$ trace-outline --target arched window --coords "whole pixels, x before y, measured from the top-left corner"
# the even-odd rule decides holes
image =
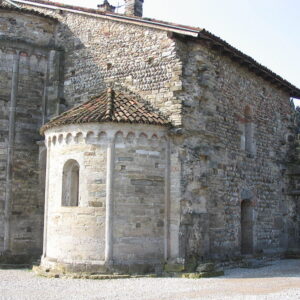
[[[79,164],[74,160],[68,160],[65,164],[63,170],[62,191],[62,206],[78,206],[79,194]]]

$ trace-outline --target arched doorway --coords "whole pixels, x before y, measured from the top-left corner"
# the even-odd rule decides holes
[[[252,254],[253,252],[253,208],[250,200],[243,200],[241,203],[241,253],[244,254]]]

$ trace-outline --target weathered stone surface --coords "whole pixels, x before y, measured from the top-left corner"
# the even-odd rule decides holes
[[[196,268],[197,272],[201,273],[202,272],[211,272],[215,271],[215,267],[214,263],[204,263],[206,264],[202,264],[198,265],[197,270]]]
[[[51,88],[51,80],[46,81],[48,71],[47,68],[55,64],[55,60],[49,63],[49,51],[54,47],[55,21],[31,14],[0,9],[1,18],[0,23],[1,36],[0,43],[0,100],[1,110],[0,119],[1,127],[6,129],[1,131],[0,150],[1,155],[0,166],[1,170],[0,197],[1,201],[0,210],[0,254],[4,251],[9,254],[5,255],[11,262],[20,261],[20,257],[28,261],[41,255],[42,243],[43,215],[44,197],[42,189],[39,185],[39,147],[35,142],[41,139],[37,129],[41,126],[46,114],[43,107],[43,103],[47,88]],[[15,60],[19,61],[13,68]],[[13,107],[13,99],[15,99],[15,107]]]
[[[47,220],[46,229],[47,239],[43,264],[47,266],[48,261],[54,259],[62,265],[75,260],[79,264],[96,264],[100,261],[106,262],[105,251],[107,240],[105,232],[105,221],[107,217],[107,195],[111,193],[106,183],[110,181],[107,174],[112,173],[112,199],[113,203],[112,232],[113,240],[111,244],[114,264],[133,265],[137,262],[144,264],[160,264],[163,259],[164,235],[164,217],[165,197],[164,193],[165,169],[166,160],[164,136],[166,129],[159,126],[114,124],[107,123],[99,124],[94,123],[56,127],[46,130],[47,151],[49,155],[46,184],[49,189],[46,197],[47,209]],[[76,161],[79,167],[79,177],[78,204],[67,207],[62,202],[62,194],[65,187],[61,184],[65,165],[71,160]],[[107,168],[107,146],[114,140],[113,161],[109,171]],[[158,157],[152,158],[148,155],[146,158],[136,154],[135,149],[140,147],[146,151],[155,151],[159,153]],[[135,188],[135,184],[144,186],[145,190],[137,195]],[[96,137],[91,145],[86,137],[92,135]],[[99,138],[100,133],[106,136],[106,143],[102,142]],[[138,142],[141,136],[147,137],[142,146]],[[153,135],[157,140],[156,144],[151,143]],[[118,159],[121,157],[132,158],[125,161]],[[157,162],[163,168],[155,168]],[[93,151],[96,155],[85,155]],[[120,164],[125,165],[124,169],[119,168]],[[75,138],[82,135],[82,139]]]
[[[59,22],[20,11],[1,11],[0,68],[0,171],[0,252],[4,251],[6,222],[5,213],[7,189],[8,144],[13,74],[12,68],[15,55],[20,50],[20,58],[12,166],[12,204],[10,216],[10,254],[40,254],[42,235],[44,186],[37,183],[43,182],[46,156],[54,163],[49,168],[50,195],[49,220],[51,224],[46,239],[49,248],[48,259],[55,258],[56,262],[79,261],[77,268],[87,268],[88,264],[81,261],[104,261],[107,187],[107,164],[108,132],[116,133],[108,123],[94,136],[75,127],[54,135],[49,142],[51,155],[35,143],[39,140],[38,129],[48,118],[89,99],[108,86],[118,85],[133,92],[169,117],[175,127],[169,130],[168,144],[161,136],[157,139],[148,125],[139,133],[137,128],[120,127],[115,140],[114,172],[119,175],[114,178],[114,231],[115,257],[117,261],[158,263],[171,260],[183,265],[193,261],[226,260],[241,257],[244,232],[250,232],[251,255],[281,254],[288,249],[296,253],[299,248],[300,182],[299,168],[294,164],[299,162],[299,137],[295,138],[294,109],[290,102],[290,93],[271,83],[220,51],[203,39],[184,38],[171,34],[166,30],[134,24],[106,17],[37,6],[23,3],[22,7],[32,9],[57,18]],[[84,189],[79,207],[61,207],[62,167],[66,159],[79,159],[84,173]]]
[[[183,65],[183,82],[184,92],[178,92],[177,96],[184,101],[183,114],[183,122],[184,142],[180,147],[182,167],[182,218],[185,222],[181,224],[182,240],[182,250],[184,257],[200,256],[207,259],[223,259],[238,256],[241,250],[241,200],[251,200],[253,224],[252,253],[267,253],[271,251],[279,253],[288,247],[288,241],[282,238],[288,235],[288,220],[292,214],[286,214],[286,209],[293,211],[293,201],[283,191],[286,180],[282,175],[282,168],[288,161],[289,146],[280,144],[280,139],[293,131],[290,117],[294,114],[288,95],[262,79],[251,74],[247,69],[240,66],[203,44],[187,43],[179,43]],[[251,137],[255,152],[249,156],[245,148],[245,111],[250,109],[253,133]],[[208,223],[199,230],[204,223],[197,214],[201,206],[202,213],[209,213]],[[205,206],[195,205],[202,200]],[[271,148],[276,156],[270,155]],[[291,227],[296,228],[295,222]],[[289,236],[293,239],[294,233]]]
[[[185,269],[184,265],[180,264],[165,264],[164,269],[165,272],[174,272],[176,273],[183,272]]]

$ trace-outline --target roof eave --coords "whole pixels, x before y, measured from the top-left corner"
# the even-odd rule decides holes
[[[295,86],[272,71],[266,67],[262,65],[249,56],[243,53],[239,50],[235,48],[220,38],[207,31],[204,28],[199,34],[197,40],[204,40],[208,41],[211,45],[211,47],[223,54],[229,56],[233,60],[243,66],[248,68],[248,70],[252,72],[275,85],[278,88],[285,91],[285,92],[289,93],[290,97],[300,99],[300,89]]]
[[[140,125],[155,126],[164,127],[168,129],[172,128],[173,126],[171,122],[167,122],[163,124],[157,123],[150,123],[138,122],[134,122],[118,121],[118,122],[110,120],[106,120],[108,121],[95,122],[95,121],[91,122],[73,123],[50,124],[48,124],[48,123],[42,126],[39,131],[40,135],[45,136],[46,131],[51,130],[51,129],[66,126],[73,126],[71,125],[83,126],[89,124],[96,124],[98,125],[106,123],[123,124]]]
[[[79,7],[63,4],[53,2],[49,1],[49,3],[41,3],[45,1],[15,0],[13,1],[17,3],[56,10],[60,10],[69,12],[108,19],[111,19],[115,21],[120,21],[128,23],[150,27],[161,30],[174,32],[185,35],[190,36],[197,37],[199,33],[199,28],[186,27],[165,22],[155,21],[146,18],[127,16],[121,14],[99,11],[95,9],[87,9]]]

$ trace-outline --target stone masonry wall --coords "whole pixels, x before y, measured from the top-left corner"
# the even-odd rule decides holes
[[[91,127],[84,131],[74,127],[69,130],[64,128],[58,131],[46,138],[48,145],[48,156],[47,175],[46,186],[49,188],[46,195],[47,199],[47,222],[45,252],[48,259],[53,259],[59,262],[66,262],[79,261],[82,263],[86,261],[99,261],[104,260],[105,236],[105,193],[106,171],[106,148],[107,143],[105,135],[99,135],[99,142],[96,147],[95,143],[97,139],[98,128]],[[79,165],[79,202],[78,207],[65,207],[62,205],[63,173],[63,169],[66,162],[71,159],[76,160]]]
[[[86,16],[82,14],[27,5],[21,6],[39,11],[45,14],[53,16],[60,21],[57,32],[57,45],[62,47],[66,52],[65,56],[64,97],[68,108],[83,102],[96,95],[106,86],[112,84],[122,85],[136,93],[166,114],[177,124],[181,124],[181,102],[174,96],[174,92],[181,89],[181,83],[180,76],[182,72],[182,65],[176,53],[174,41],[168,37],[167,32],[117,21],[102,16]]]
[[[41,139],[38,130],[44,119],[43,104],[46,84],[45,80],[48,64],[48,47],[54,43],[55,22],[34,15],[0,9],[1,16],[0,21],[0,96],[1,112],[0,121],[2,125],[1,138],[1,157],[0,206],[0,253],[7,250],[10,255],[18,255],[35,256],[41,254],[42,242],[43,210],[43,199],[39,195],[38,166],[38,146],[36,142]]]
[[[1,9],[1,22],[0,27],[1,35],[1,39],[10,39],[14,41],[25,41],[30,44],[42,46],[46,47],[55,45],[55,38],[54,33],[56,24],[53,20],[34,15],[30,13],[21,12],[17,12],[12,10]]]
[[[105,260],[105,245],[108,241],[105,236],[108,174],[107,167],[107,147],[111,140],[115,145],[112,175],[113,185],[112,199],[113,203],[112,230],[113,239],[112,243],[113,263],[119,265],[160,263],[164,255],[165,198],[166,154],[166,141],[164,135],[165,130],[156,126],[116,125],[117,124],[92,124],[64,126],[47,130],[46,137],[48,148],[48,155],[46,205],[46,239],[44,256],[48,262],[70,264],[76,262],[76,264],[99,265],[103,264]],[[70,160],[75,160],[79,165],[79,206],[67,207],[62,204],[63,176],[64,165]]]
[[[287,137],[293,133],[293,109],[288,95],[229,59],[210,49],[209,45],[177,42],[184,63],[183,86],[185,91],[177,94],[183,101],[183,132],[184,142],[180,147],[182,166],[182,187],[181,256],[193,256],[205,258],[226,258],[241,256],[241,200],[251,201],[253,209],[253,253],[280,253],[287,248],[287,228],[289,203],[286,199],[283,175],[286,166],[289,143]],[[249,137],[251,144],[250,150],[245,149],[245,126],[251,124],[252,132]],[[245,110],[250,116],[248,121]]]
[[[148,130],[140,133],[131,132],[126,136],[121,132],[117,134],[115,145],[115,163],[114,196],[115,205],[114,216],[114,260],[125,263],[160,263],[164,258],[165,203],[166,168],[167,152],[167,144],[166,140],[155,132],[151,132],[151,125]]]
[[[12,159],[13,173],[12,177],[13,183],[11,214],[11,248],[14,254],[27,253],[34,256],[40,253],[42,245],[43,199],[38,198],[38,146],[34,143],[40,139],[37,128],[41,123],[41,101],[44,85],[44,81],[41,75],[45,69],[46,63],[46,58],[39,58],[39,60],[34,56],[30,56],[24,53],[20,58],[17,109],[16,108],[15,131],[14,154]]]

